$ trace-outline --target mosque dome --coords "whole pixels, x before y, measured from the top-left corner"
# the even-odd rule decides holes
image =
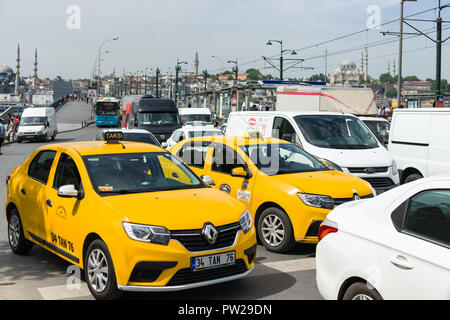
[[[14,73],[12,68],[8,66],[5,64],[3,64],[0,68],[0,74],[12,74]]]

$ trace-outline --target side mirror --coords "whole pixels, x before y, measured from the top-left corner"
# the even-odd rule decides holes
[[[248,176],[248,172],[242,167],[236,167],[231,171],[231,175],[234,177],[244,177],[244,178]]]
[[[204,175],[201,176],[201,177],[204,182],[210,186],[215,186],[215,183],[210,176]]]
[[[80,194],[78,190],[76,190],[74,185],[63,185],[65,186],[61,186],[58,190],[58,196],[65,198],[79,198]]]
[[[165,149],[169,148],[168,147],[168,146],[167,142],[162,142],[161,147]]]

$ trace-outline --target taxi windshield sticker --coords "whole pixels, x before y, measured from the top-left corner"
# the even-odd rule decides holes
[[[99,186],[98,189],[99,191],[104,192],[108,192],[113,191],[114,188],[111,186]]]

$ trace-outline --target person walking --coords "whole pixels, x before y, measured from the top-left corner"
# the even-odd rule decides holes
[[[2,145],[5,138],[6,133],[5,128],[3,124],[3,120],[1,118],[0,121],[0,155],[2,155],[1,148]]]

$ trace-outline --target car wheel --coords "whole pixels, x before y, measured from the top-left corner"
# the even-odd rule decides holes
[[[409,175],[405,178],[404,183],[405,184],[418,180],[423,178],[423,176],[419,174],[415,173]]]
[[[51,140],[55,140],[56,136],[56,131],[55,131],[51,138]]]
[[[289,218],[284,211],[278,208],[272,207],[264,210],[259,219],[257,229],[259,238],[263,245],[270,251],[281,253],[289,251],[294,247],[295,243],[292,226]]]
[[[100,240],[94,240],[88,247],[84,260],[84,267],[85,277],[89,290],[96,300],[112,300],[120,298],[122,291],[118,289],[115,274],[113,263],[108,249],[105,243]]]
[[[352,284],[346,291],[343,297],[343,300],[383,300],[381,296],[375,289],[369,288],[368,284],[360,282],[359,282]]]
[[[33,244],[25,238],[23,230],[22,224],[19,213],[15,208],[10,215],[8,221],[8,238],[10,246],[13,252],[19,255],[25,255],[29,253],[33,246]]]

